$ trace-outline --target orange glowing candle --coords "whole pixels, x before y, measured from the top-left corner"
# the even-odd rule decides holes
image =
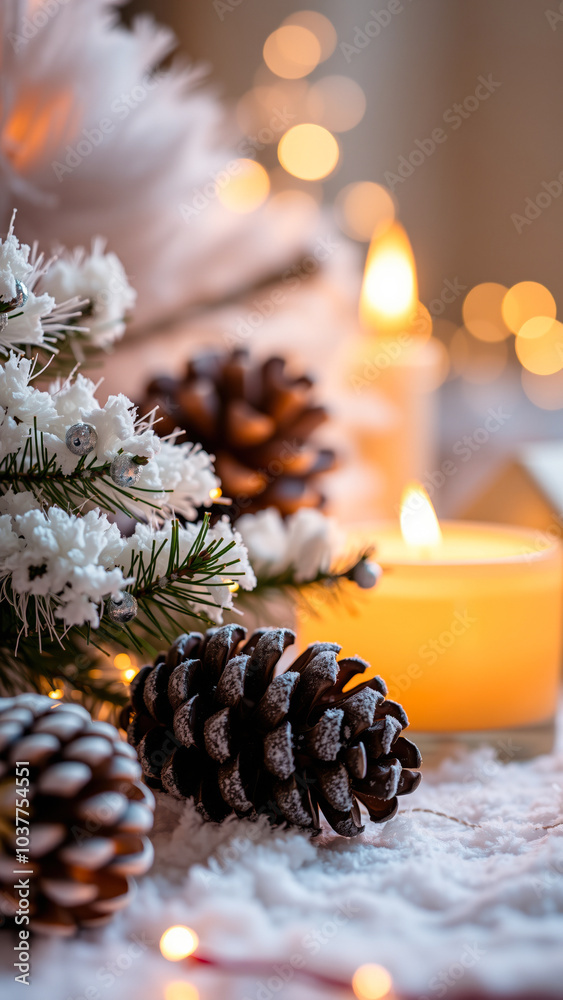
[[[389,697],[404,704],[416,739],[418,734],[423,752],[455,734],[463,734],[466,741],[500,740],[507,731],[515,732],[514,746],[521,755],[550,749],[558,693],[561,655],[562,553],[560,542],[526,529],[467,522],[437,522],[429,498],[421,487],[409,490],[403,501],[400,524],[388,523],[355,530],[349,539],[353,552],[370,543],[385,572],[374,590],[350,593],[339,605],[338,613],[320,597],[313,601],[312,613],[300,616],[299,637],[302,646],[319,638],[341,642],[344,656],[357,654],[370,662],[373,674],[381,674],[389,686]]]

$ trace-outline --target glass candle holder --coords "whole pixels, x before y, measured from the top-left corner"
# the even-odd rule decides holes
[[[297,620],[300,647],[318,639],[336,641],[344,647],[341,655],[359,655],[371,664],[370,676],[380,674],[387,682],[390,698],[401,702],[409,716],[411,737],[419,744],[427,764],[450,752],[457,744],[493,743],[500,753],[515,760],[551,750],[560,679],[562,632],[563,563],[561,543],[536,532],[497,525],[465,522],[443,522],[441,544],[430,553],[405,545],[398,525],[374,525],[355,530],[349,540],[352,551],[372,546],[384,572],[373,591],[361,591],[350,583],[337,605],[328,597],[315,595]]]

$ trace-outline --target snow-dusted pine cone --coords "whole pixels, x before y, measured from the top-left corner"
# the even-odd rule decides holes
[[[159,434],[166,435],[178,427],[184,430],[188,440],[201,442],[205,450],[216,456],[216,468],[226,497],[232,498],[234,515],[276,506],[284,517],[303,507],[320,507],[324,500],[317,476],[334,466],[334,452],[316,447],[310,435],[327,419],[327,410],[313,400],[313,382],[309,376],[294,378],[288,374],[284,358],[272,357],[262,363],[253,361],[246,350],[239,349],[232,352],[206,352],[192,359],[183,378],[160,377],[155,379],[148,385],[141,409],[145,412],[157,406],[160,420],[154,427]]]
[[[420,781],[418,748],[400,734],[409,723],[400,704],[385,699],[386,685],[378,676],[345,693],[343,689],[352,677],[366,670],[368,663],[356,657],[336,660],[341,647],[328,641],[311,644],[283,673],[273,676],[281,654],[296,638],[289,629],[258,629],[245,642],[246,628],[228,625],[200,633],[182,634],[154,665],[142,668],[131,685],[131,704],[124,710],[123,723],[128,729],[128,740],[136,747],[145,777],[151,787],[164,790],[179,798],[193,797],[206,818],[219,821],[234,812],[240,815],[266,814],[273,824],[286,822],[302,828],[319,829],[319,811],[340,835],[351,837],[363,831],[358,801],[364,804],[375,822],[389,819],[397,810],[397,796],[413,791]]]
[[[141,772],[133,750],[121,739],[117,730],[108,723],[93,720],[83,706],[56,702],[39,695],[25,694],[0,700],[0,910],[8,922],[19,912],[30,914],[30,929],[50,934],[71,935],[81,926],[93,926],[107,921],[116,910],[128,904],[132,888],[131,876],[144,873],[152,862],[152,846],[145,834],[152,828],[154,805],[153,793],[139,780]],[[29,896],[24,893],[20,900],[20,880],[29,880]]]

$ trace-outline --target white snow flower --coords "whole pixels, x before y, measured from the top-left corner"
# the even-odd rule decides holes
[[[96,399],[96,384],[79,373],[76,378],[54,383],[49,392],[38,390],[32,384],[33,362],[13,354],[0,369],[0,463],[16,457],[18,467],[29,468],[32,460],[28,440],[35,442],[36,428],[48,457],[55,457],[58,471],[64,476],[72,474],[81,460],[66,447],[66,432],[76,423],[87,423],[93,427],[97,436],[95,447],[88,456],[86,466],[106,467],[103,489],[108,502],[118,501],[134,513],[141,511],[160,521],[173,511],[189,519],[195,516],[196,508],[211,503],[210,492],[218,487],[219,481],[214,472],[211,457],[199,445],[175,443],[175,438],[161,440],[152,427],[153,414],[146,419],[138,417],[136,408],[125,395],[111,396],[102,407]],[[147,461],[141,468],[141,476],[130,497],[116,492],[109,480],[109,464],[121,451]],[[33,461],[37,457],[34,445]]]
[[[99,237],[93,240],[91,254],[87,254],[84,248],[80,247],[71,252],[64,251],[49,267],[41,280],[41,288],[58,301],[64,301],[75,297],[88,302],[82,324],[88,328],[87,340],[98,347],[107,348],[122,336],[125,330],[125,318],[135,305],[136,293],[129,284],[122,263],[114,253],[105,253],[105,241]]]
[[[115,565],[125,546],[116,525],[110,523],[106,515],[95,509],[80,518],[54,506],[47,510],[31,509],[11,517],[7,513],[0,516],[0,580],[11,585],[11,599],[22,622],[27,622],[27,608],[30,597],[36,600],[36,617],[48,631],[54,632],[55,619],[61,619],[66,628],[90,623],[94,627],[99,626],[100,608],[103,599],[134,582],[132,578],[126,578],[120,565]],[[8,529],[8,520],[11,526],[11,535]]]
[[[337,546],[335,523],[320,511],[315,509],[302,508],[284,521],[276,508],[269,508],[253,514],[245,514],[238,519],[237,527],[248,550],[250,560],[259,578],[266,581],[290,572],[292,581],[298,584],[313,580],[321,573],[329,571]]]
[[[0,312],[0,352],[6,355],[12,350],[20,350],[26,345],[55,350],[57,340],[68,327],[68,320],[79,315],[80,300],[73,295],[67,296],[58,304],[48,290],[39,291],[38,285],[47,267],[43,255],[38,255],[36,248],[20,243],[14,233],[15,211],[6,238],[0,241],[0,301],[7,303],[15,299],[18,290],[24,294],[23,304],[14,304],[11,309]]]
[[[210,492],[219,486],[220,481],[214,472],[211,458],[199,444],[183,443],[178,445],[172,440],[163,439],[161,443],[161,449],[143,469],[137,487],[151,491],[151,501],[159,504],[159,517],[177,513],[190,520],[195,516],[197,507],[212,504]]]

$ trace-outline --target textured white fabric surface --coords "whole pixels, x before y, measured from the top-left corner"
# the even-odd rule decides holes
[[[347,979],[361,962],[380,962],[389,968],[400,991],[417,998],[452,997],[482,991],[494,995],[563,996],[563,746],[554,753],[526,763],[499,763],[487,748],[446,762],[437,772],[426,773],[418,792],[402,800],[398,816],[383,826],[368,825],[364,836],[349,842],[326,831],[318,840],[238,819],[220,826],[203,824],[191,805],[159,798],[155,839],[157,861],[152,873],[141,882],[134,903],[102,931],[88,933],[73,941],[33,941],[31,985],[24,996],[46,1000],[192,1000],[191,996],[166,992],[170,983],[182,980],[196,984],[202,1000],[316,1000],[349,995],[301,982],[287,963],[297,955],[305,970]],[[174,923],[187,923],[199,932],[202,952],[271,963],[264,976],[234,977],[164,961],[157,950],[160,933]],[[2,934],[2,1000],[22,997],[22,987],[13,981],[9,935]],[[431,810],[456,816],[472,826],[420,810]]]

